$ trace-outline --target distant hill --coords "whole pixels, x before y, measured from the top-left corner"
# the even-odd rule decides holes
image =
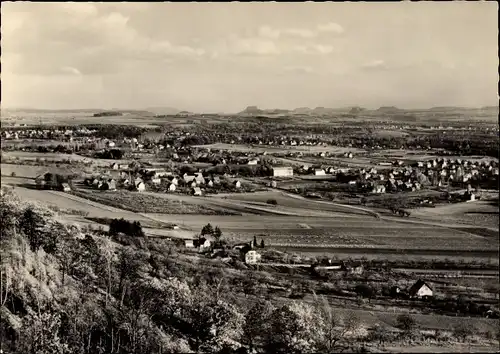
[[[104,111],[103,109],[95,109],[91,108],[87,109],[47,109],[25,108],[2,108],[2,112],[15,113],[41,113],[39,114],[46,113],[96,113]]]
[[[376,111],[382,113],[398,113],[402,111],[402,110],[394,106],[381,106],[383,107],[379,107]]]
[[[249,106],[242,111],[237,114],[250,115],[256,115],[263,114],[264,112],[264,111],[260,109],[256,106]]]
[[[145,110],[152,113],[156,115],[174,115],[179,113],[180,111],[181,110],[171,107],[149,107],[145,109]]]

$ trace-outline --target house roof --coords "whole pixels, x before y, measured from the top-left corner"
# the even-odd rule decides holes
[[[424,285],[428,287],[431,291],[433,290],[426,282],[421,279],[419,279],[409,290],[410,297],[416,294]]]

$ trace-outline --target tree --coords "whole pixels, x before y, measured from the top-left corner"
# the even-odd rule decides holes
[[[283,306],[273,311],[270,322],[270,327],[265,340],[265,348],[267,352],[296,354],[301,353],[309,353],[317,351],[316,338],[322,337],[321,328],[318,324],[320,323],[318,313],[309,305],[301,302],[297,303],[294,303]]]
[[[465,342],[468,337],[473,335],[475,333],[476,329],[469,323],[464,322],[460,322],[460,323],[453,327],[453,333],[454,337],[463,342]]]
[[[258,246],[256,236],[254,235],[252,246],[253,247],[257,247]]]
[[[201,234],[202,236],[207,235],[212,235],[214,232],[214,230],[211,224],[209,223],[203,227],[201,231]]]
[[[372,336],[373,340],[378,341],[380,345],[384,345],[389,339],[390,332],[389,332],[388,328],[384,325],[376,325],[372,333]]]
[[[397,317],[396,322],[397,322],[396,326],[403,331],[402,335],[408,337],[412,335],[413,333],[417,328],[417,324],[415,320],[411,315],[407,314],[402,314]]]
[[[265,248],[264,238],[263,240],[262,238],[260,245],[261,248]]]
[[[213,234],[214,237],[217,244],[220,242],[222,236],[222,232],[220,228],[218,227],[220,226],[216,226],[214,231]]]
[[[250,352],[255,348],[260,347],[264,344],[264,340],[269,329],[269,325],[274,308],[272,304],[266,300],[265,301],[256,303],[249,311],[246,316],[245,322],[243,326],[243,337],[244,343],[248,345]]]
[[[366,297],[370,299],[374,296],[375,292],[373,288],[370,286],[366,284],[359,284],[355,286],[355,291],[359,296]]]
[[[360,328],[360,320],[353,312],[349,313],[342,317],[336,314],[325,298],[324,297],[320,303],[323,305],[318,308],[321,315],[321,320],[320,322],[322,337],[319,337],[319,349],[326,352],[334,352],[339,350],[338,345],[342,342],[347,340],[347,335],[354,332]]]
[[[59,330],[61,326],[60,315],[45,311],[43,313],[39,313],[31,312],[23,319],[22,326],[20,330],[20,339],[21,337],[19,352],[24,353],[55,354],[60,354],[71,353],[67,344],[63,342],[59,336]]]
[[[42,217],[35,212],[32,207],[28,207],[24,212],[20,219],[19,223],[23,232],[26,236],[28,240],[31,250],[35,252],[43,246],[44,242],[43,237],[43,233],[42,229],[44,225],[44,221]]]

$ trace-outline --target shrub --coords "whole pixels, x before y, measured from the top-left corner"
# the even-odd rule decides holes
[[[12,172],[11,175],[11,177],[16,177],[16,173],[14,172]]]
[[[407,314],[402,314],[397,317],[396,323],[397,321],[397,328],[401,329],[403,331],[403,335],[408,336],[414,332],[417,328],[417,324],[415,320],[411,315]]]
[[[268,204],[272,205],[276,205],[278,204],[276,200],[274,199],[269,199],[265,202]]]
[[[465,342],[467,338],[473,335],[476,331],[476,329],[471,324],[464,322],[462,322],[458,324],[453,328],[453,336],[457,339],[463,342]]]

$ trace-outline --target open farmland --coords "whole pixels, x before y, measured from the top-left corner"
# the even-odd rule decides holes
[[[432,220],[462,224],[473,225],[480,228],[488,227],[498,231],[499,225],[499,217],[498,200],[494,201],[477,201],[469,203],[448,204],[448,205],[437,206],[434,208],[421,208],[413,211],[413,215],[417,218],[421,219]]]
[[[364,152],[364,150],[355,148],[348,148],[336,146],[292,146],[260,145],[227,144],[225,143],[214,143],[216,144],[204,145],[199,145],[194,147],[199,147],[213,149],[235,151],[245,152],[249,151],[259,153],[285,153],[296,152],[313,153],[328,152],[334,154],[342,154],[346,152]]]
[[[65,174],[70,174],[76,172],[81,171],[81,168],[61,167],[49,166],[51,167],[42,166],[22,165],[12,164],[8,164],[2,163],[0,168],[2,176],[10,176],[14,173],[16,177],[30,178],[31,179],[49,171],[54,173]],[[6,185],[7,180],[1,182]]]
[[[281,206],[291,208],[302,209],[304,213],[309,210],[349,214],[350,216],[355,215],[370,215],[372,214],[364,210],[343,205],[330,203],[320,203],[316,201],[313,201],[276,191],[269,191],[265,192],[248,193],[226,194],[218,194],[212,198],[220,198],[238,201],[249,202],[254,202],[265,203],[269,200],[275,200],[278,206]]]
[[[183,201],[157,197],[154,193],[144,194],[135,192],[121,191],[101,191],[80,190],[72,192],[77,196],[88,199],[93,201],[138,213],[151,213],[174,214],[195,214],[208,215],[229,214],[231,213],[222,209],[211,208],[200,204],[190,204]]]

